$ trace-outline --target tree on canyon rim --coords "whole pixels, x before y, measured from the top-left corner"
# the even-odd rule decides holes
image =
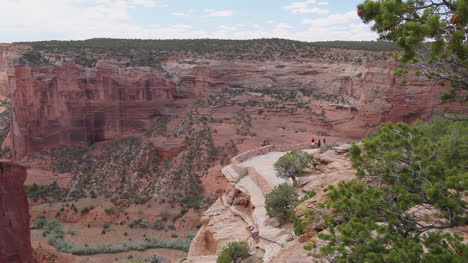
[[[326,230],[317,234],[319,238],[326,241],[326,245],[313,251],[313,255],[332,262],[452,262],[457,263],[468,262],[468,246],[461,235],[447,230],[456,227],[466,227],[468,223],[468,203],[464,197],[468,188],[468,122],[464,121],[455,122],[442,118],[437,118],[430,124],[416,123],[411,126],[403,123],[394,124],[390,123],[383,124],[380,129],[363,141],[361,146],[354,144],[350,150],[350,158],[360,180],[340,183],[336,186],[329,186],[325,202],[314,204],[317,209],[309,209],[304,212],[306,221],[304,225],[314,224],[318,226],[325,225]],[[317,246],[313,241],[304,248],[311,250]]]
[[[358,5],[358,16],[366,23],[373,23],[372,30],[377,32],[381,40],[388,40],[396,42],[403,52],[399,59],[404,67],[397,70],[397,74],[408,74],[408,64],[416,64],[419,69],[413,72],[418,75],[424,75],[431,79],[438,81],[440,85],[451,84],[450,91],[442,95],[442,100],[468,103],[468,48],[467,44],[468,30],[468,0],[375,0],[368,0]]]
[[[278,161],[274,164],[274,168],[278,176],[282,178],[287,179],[291,178],[293,182],[293,186],[296,187],[297,185],[297,176],[301,176],[303,174],[303,170],[310,164],[312,160],[312,156],[304,151],[296,150],[287,153],[278,159]]]

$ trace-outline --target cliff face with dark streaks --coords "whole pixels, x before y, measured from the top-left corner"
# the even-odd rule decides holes
[[[16,67],[15,73],[17,89],[13,97],[15,104],[15,124],[18,128],[14,135],[16,155],[23,156],[37,152],[51,146],[64,145],[88,145],[93,143],[117,138],[143,130],[147,122],[151,119],[166,113],[163,104],[174,100],[175,92],[175,84],[170,80],[166,79],[159,74],[155,74],[149,69],[122,69],[106,65],[89,70],[75,64],[65,64],[57,67],[45,67],[34,69],[26,67]]]
[[[244,58],[229,61],[222,57],[210,56],[187,63],[187,55],[160,56],[161,68],[141,67],[128,67],[127,58],[100,55],[95,67],[88,68],[75,64],[68,57],[55,54],[46,54],[52,64],[37,67],[15,66],[5,61],[12,59],[24,47],[3,46],[0,59],[3,69],[3,76],[8,72],[9,84],[1,84],[2,95],[10,95],[14,102],[14,156],[18,159],[58,145],[85,145],[143,132],[152,120],[164,116],[182,120],[187,112],[192,111],[197,101],[220,95],[225,102],[208,102],[200,109],[210,116],[219,113],[232,116],[243,106],[255,120],[263,118],[262,113],[267,112],[274,124],[287,124],[289,120],[322,129],[335,136],[345,138],[358,138],[366,135],[384,121],[413,121],[419,118],[426,119],[434,112],[439,112],[445,107],[461,110],[459,105],[440,105],[439,95],[443,89],[422,78],[411,78],[405,86],[393,73],[396,63],[391,61],[391,54],[387,52],[377,52],[326,50],[322,51],[325,55],[311,58],[259,60]],[[369,53],[388,58],[384,60],[370,59],[357,63],[352,58],[359,58]],[[293,93],[294,98],[282,97],[272,106],[269,96],[278,99],[277,91]],[[261,127],[253,126],[253,130],[261,131]],[[347,61],[340,61],[340,56],[344,56]],[[301,107],[288,107],[295,103]],[[281,134],[273,134],[269,137],[277,137]]]
[[[28,204],[23,185],[26,178],[26,169],[22,166],[16,164],[4,162],[0,162],[0,262],[10,263],[28,263],[32,262],[32,250],[30,241],[29,218]]]

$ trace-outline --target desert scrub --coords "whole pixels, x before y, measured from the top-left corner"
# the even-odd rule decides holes
[[[79,169],[83,169],[83,167],[90,166],[93,162],[91,153],[88,147],[74,148],[63,146],[64,147],[59,147],[51,149],[50,154],[52,161],[51,165],[54,172],[60,173],[64,173],[73,172]]]
[[[294,212],[294,205],[298,200],[298,195],[295,191],[293,187],[286,184],[281,184],[273,189],[273,191],[266,195],[265,202],[265,207],[269,216],[271,217],[275,217],[279,219],[283,222],[290,220]]]
[[[252,119],[249,113],[243,108],[236,114],[235,121],[238,126],[236,129],[236,134],[244,136],[255,136],[255,133],[249,132],[252,127]]]
[[[176,229],[174,224],[173,223],[169,224],[164,223],[162,220],[158,219],[157,219],[153,222],[152,227],[152,229],[159,231],[163,230],[167,231],[168,230],[174,230]]]
[[[249,255],[249,248],[247,243],[245,242],[231,242],[227,244],[227,245],[219,254],[217,259],[217,263],[226,263],[239,262],[243,259],[247,258]]]
[[[47,155],[51,160],[51,165],[54,171],[60,173],[71,173],[73,176],[73,188],[69,188],[69,196],[76,198],[80,198],[86,196],[86,191],[90,191],[93,198],[106,193],[106,197],[110,198],[115,190],[121,193],[120,197],[128,198],[128,204],[134,201],[140,203],[146,201],[150,192],[136,194],[135,181],[142,178],[150,178],[155,173],[159,165],[159,159],[157,151],[150,142],[144,142],[140,139],[135,137],[128,137],[117,140],[106,142],[98,146],[80,147],[82,148],[57,147],[42,155]],[[118,178],[118,182],[110,181],[114,178]],[[133,178],[134,173],[138,175],[138,178]]]
[[[91,206],[87,206],[81,209],[80,212],[80,213],[84,215],[85,214],[89,213],[91,211],[96,207],[92,205]]]
[[[50,62],[47,58],[43,56],[42,52],[38,51],[34,49],[30,49],[25,52],[17,59],[15,64],[23,65],[27,65],[31,67],[36,67],[41,66],[48,65],[51,63]]]
[[[87,68],[91,68],[95,67],[97,63],[97,59],[93,58],[94,57],[81,56],[76,58],[75,58],[74,62],[77,64],[81,65]]]
[[[128,225],[130,228],[141,228],[145,229],[148,228],[148,221],[146,219],[142,218],[138,218],[131,221],[130,222]]]
[[[60,223],[56,219],[48,220],[43,216],[39,216],[35,221],[32,227],[34,229],[39,229],[43,230],[43,236],[47,238],[49,244],[56,248],[59,252],[68,253],[76,255],[91,255],[100,254],[117,253],[131,251],[143,251],[148,249],[163,248],[175,249],[188,252],[191,241],[188,239],[174,239],[169,241],[165,241],[157,239],[145,239],[145,242],[130,244],[126,243],[116,246],[110,244],[93,246],[77,247],[72,243],[66,240],[64,231]]]
[[[25,185],[25,190],[27,197],[35,201],[37,201],[41,200],[46,201],[51,200],[49,201],[57,202],[61,200],[65,197],[66,193],[66,189],[62,188],[61,189],[55,181],[52,184],[43,186],[39,186],[35,183],[31,185]]]
[[[145,135],[149,137],[162,136],[166,135],[167,131],[167,125],[171,119],[167,116],[161,116],[161,117],[151,120],[149,127],[145,132]]]

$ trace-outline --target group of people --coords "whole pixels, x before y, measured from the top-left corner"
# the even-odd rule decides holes
[[[319,139],[317,143],[317,145],[314,137],[313,139],[312,137],[311,141],[311,145],[314,149],[314,147],[320,148],[322,144],[324,145],[326,144],[326,140],[324,137],[323,140],[321,140]]]

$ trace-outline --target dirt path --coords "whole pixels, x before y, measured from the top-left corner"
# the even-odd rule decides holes
[[[274,163],[282,156],[287,152],[271,152],[264,155],[256,156],[245,161],[239,164],[243,167],[253,167],[259,172],[261,176],[265,178],[271,187],[272,188],[278,185],[286,182],[286,180],[281,178],[276,175],[274,168]]]

